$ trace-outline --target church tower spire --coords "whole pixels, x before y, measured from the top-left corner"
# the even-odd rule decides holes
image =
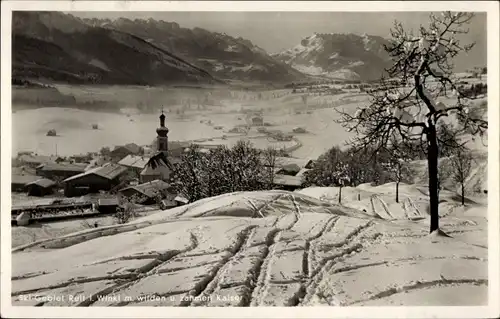
[[[158,151],[160,151],[167,155],[168,149],[168,134],[169,130],[165,125],[165,121],[166,117],[164,114],[163,108],[160,117],[159,116],[160,122],[160,127],[156,129],[157,135],[157,145]]]

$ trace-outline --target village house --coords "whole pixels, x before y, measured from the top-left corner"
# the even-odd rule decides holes
[[[100,191],[109,191],[118,186],[122,183],[121,177],[127,172],[127,168],[113,163],[107,163],[105,165],[93,168],[85,172],[71,177],[64,180],[64,194],[68,197],[80,196],[91,193],[96,193]]]

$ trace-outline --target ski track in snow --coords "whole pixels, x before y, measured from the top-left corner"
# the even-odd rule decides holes
[[[372,195],[369,202],[374,214],[373,218],[317,212],[311,199],[296,193],[280,193],[254,199],[251,194],[242,196],[240,201],[255,212],[252,217],[218,216],[217,199],[207,199],[181,209],[163,212],[164,218],[143,219],[124,225],[103,227],[26,245],[14,250],[13,258],[21,258],[19,262],[57,251],[68,254],[81,252],[74,262],[66,265],[48,260],[41,263],[39,268],[26,265],[12,276],[12,300],[14,305],[52,306],[56,305],[77,306],[305,306],[319,304],[344,306],[369,304],[380,300],[388,300],[401,293],[442,287],[468,285],[487,287],[487,279],[482,272],[482,266],[487,263],[487,250],[472,250],[463,245],[451,250],[447,249],[446,242],[427,239],[421,224],[423,215],[410,197],[402,196],[401,203],[388,205],[380,195]],[[478,270],[478,276],[470,277],[440,271],[438,264],[434,273],[420,277],[413,271],[414,281],[404,278],[394,286],[388,277],[386,283],[377,282],[386,278],[386,267],[428,267],[429,263],[445,263],[455,260],[453,265]],[[460,206],[451,204],[443,215],[445,226],[453,225],[452,235],[475,233],[477,222],[450,217],[458,214]],[[37,302],[22,300],[21,296],[27,294],[49,295],[56,293],[76,294],[83,291],[88,298],[63,303],[55,301]],[[108,243],[111,238],[116,239],[117,249],[109,248],[113,255],[86,256],[92,249],[91,243]],[[353,272],[366,277],[370,271],[379,271],[372,286],[361,289],[350,279]],[[132,251],[126,249],[129,242],[143,249]],[[466,243],[469,247],[482,245]],[[398,208],[398,214],[390,210]]]

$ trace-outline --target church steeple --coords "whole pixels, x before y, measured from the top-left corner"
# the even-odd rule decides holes
[[[161,114],[159,118],[160,118],[160,127],[165,127],[165,121],[166,115],[165,117],[164,112],[162,108]]]
[[[164,152],[166,156],[167,155],[168,149],[168,134],[169,130],[165,125],[165,121],[166,117],[164,114],[163,109],[162,109],[160,117],[159,116],[160,122],[160,127],[156,130],[158,137],[157,136],[157,141],[158,151]]]

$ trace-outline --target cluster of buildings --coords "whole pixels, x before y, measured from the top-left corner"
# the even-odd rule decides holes
[[[170,179],[174,164],[179,162],[182,146],[178,143],[169,144],[168,137],[169,130],[165,125],[165,114],[160,114],[160,125],[156,131],[157,135],[155,145],[150,152],[146,153],[144,148],[132,143],[117,147],[104,156],[98,154],[88,157],[72,157],[70,160],[56,157],[42,156],[29,153],[20,154],[14,161],[12,171],[12,192],[21,192],[31,196],[45,196],[59,193],[59,196],[70,197],[78,197],[90,194],[103,194],[119,193],[126,197],[136,196],[141,198],[141,202],[145,204],[150,203],[159,196],[163,199],[165,205],[173,206],[187,201],[184,196],[178,196],[168,184]],[[173,148],[172,154],[169,154],[169,148],[172,144]]]
[[[74,156],[69,159],[37,155],[29,153],[20,154],[14,161],[12,171],[12,192],[26,193],[30,196],[46,196],[55,194],[59,197],[79,197],[91,194],[102,194],[101,198],[97,198],[97,202],[105,206],[111,194],[120,194],[125,197],[138,199],[138,203],[146,205],[157,203],[159,199],[162,207],[166,208],[186,204],[189,200],[189,194],[176,194],[175,190],[169,184],[174,166],[180,162],[181,154],[187,150],[189,145],[185,143],[177,142],[171,143],[168,139],[169,130],[165,125],[165,114],[160,115],[160,126],[156,129],[157,137],[152,150],[148,151],[133,143],[117,147],[105,155],[96,153],[90,155]],[[292,190],[303,187],[304,180],[303,176],[306,171],[312,168],[312,160],[306,160],[283,157],[277,157],[275,165],[275,174],[274,183],[277,188]]]

